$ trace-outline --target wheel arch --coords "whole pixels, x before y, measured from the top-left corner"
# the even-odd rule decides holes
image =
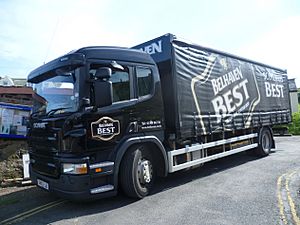
[[[167,155],[164,147],[161,142],[157,137],[153,136],[145,136],[143,137],[136,137],[130,138],[128,139],[119,146],[118,149],[115,160],[114,177],[114,182],[115,186],[118,186],[119,171],[121,163],[127,151],[134,146],[143,145],[150,147],[158,158],[158,164],[163,166],[159,167],[158,168],[158,175],[163,177],[167,176],[168,172],[168,164]]]

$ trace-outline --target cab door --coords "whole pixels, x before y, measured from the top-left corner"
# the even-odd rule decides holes
[[[138,132],[142,132],[146,135],[153,135],[161,137],[162,140],[163,120],[163,109],[162,98],[160,92],[160,87],[158,77],[155,70],[155,66],[145,65],[140,65],[135,67],[135,93],[137,100],[134,113],[132,111],[132,118],[135,118],[138,128]]]
[[[130,127],[131,119],[131,114],[134,110],[137,101],[135,91],[134,66],[124,62],[117,62],[118,68],[111,64],[111,62],[102,61],[98,62],[90,63],[89,72],[91,79],[94,77],[97,70],[102,67],[109,67],[112,71],[112,76],[108,79],[112,84],[112,95],[113,101],[112,105],[100,108],[96,111],[92,113],[89,119],[89,126],[91,127],[89,137],[90,137],[87,148],[90,150],[96,150],[114,147],[123,137],[129,134],[128,127]],[[91,105],[94,105],[94,98],[101,98],[101,96],[95,96],[93,89],[91,86]]]

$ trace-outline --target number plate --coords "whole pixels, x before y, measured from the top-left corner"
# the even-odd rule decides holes
[[[37,185],[42,188],[48,190],[49,190],[49,184],[46,182],[39,179],[37,179]]]

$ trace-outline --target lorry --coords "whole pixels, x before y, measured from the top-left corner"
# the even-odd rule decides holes
[[[86,47],[69,53],[45,64],[34,70],[27,77],[34,90],[45,101],[40,101],[35,104],[29,120],[28,138],[30,159],[30,171],[32,182],[44,189],[73,200],[94,199],[115,195],[120,188],[130,197],[143,198],[151,192],[156,177],[165,177],[171,173],[196,167],[204,163],[244,151],[248,151],[259,156],[267,156],[275,146],[272,129],[273,125],[290,123],[291,115],[289,98],[287,72],[281,69],[220,51],[188,42],[171,34],[167,34],[131,48],[111,47]]]

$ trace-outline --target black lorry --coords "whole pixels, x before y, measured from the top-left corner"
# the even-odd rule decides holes
[[[31,178],[33,182],[42,188],[70,199],[94,199],[100,197],[115,195],[119,187],[130,197],[142,198],[150,192],[156,176],[164,176],[179,170],[191,168],[209,161],[248,150],[260,156],[266,156],[275,145],[273,138],[272,125],[289,123],[291,119],[287,74],[284,70],[246,59],[230,54],[183,41],[170,33],[132,48],[108,47],[86,47],[69,53],[37,68],[29,74],[28,80],[39,97],[35,99],[34,109],[30,117],[28,135]]]

